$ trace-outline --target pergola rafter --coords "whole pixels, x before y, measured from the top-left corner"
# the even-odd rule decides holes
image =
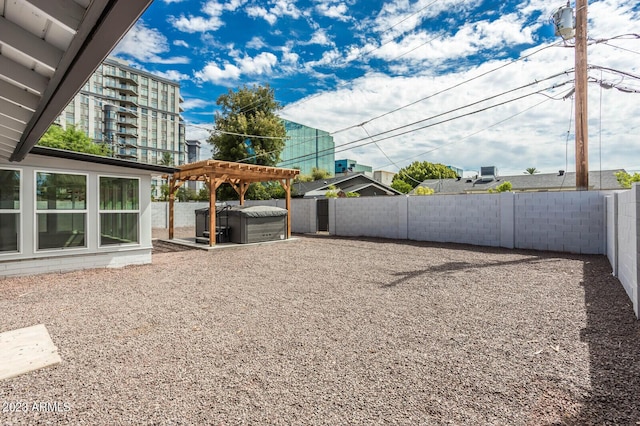
[[[174,207],[176,191],[187,181],[201,181],[206,182],[210,193],[210,206],[209,241],[211,246],[215,245],[216,227],[216,190],[224,183],[230,184],[239,195],[240,205],[244,205],[244,197],[250,183],[276,181],[281,184],[286,194],[287,224],[287,238],[291,237],[291,179],[299,174],[299,170],[216,160],[205,160],[180,166],[178,171],[171,175],[169,185],[170,190],[169,199],[169,238],[173,240],[174,232]]]

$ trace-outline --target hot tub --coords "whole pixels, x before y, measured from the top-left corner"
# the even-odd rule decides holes
[[[243,244],[248,243],[283,240],[287,238],[287,219],[288,211],[282,208],[270,206],[234,206],[234,207],[221,211],[218,217],[224,222],[226,216],[229,232],[229,238],[230,242]]]

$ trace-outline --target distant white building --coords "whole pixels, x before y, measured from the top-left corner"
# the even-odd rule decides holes
[[[392,180],[396,173],[382,170],[378,170],[380,171],[374,171],[373,174],[374,179],[383,184],[389,186],[391,186]]]

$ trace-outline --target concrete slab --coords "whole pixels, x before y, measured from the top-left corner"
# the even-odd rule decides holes
[[[60,363],[61,359],[44,324],[40,324],[34,326],[0,333],[0,380],[7,379],[32,371]]]
[[[279,244],[299,240],[295,237],[283,240],[269,241],[263,242],[242,244],[236,243],[218,243],[213,246],[207,244],[197,243],[194,236],[189,238],[160,239],[158,240],[167,243],[180,245],[198,249],[207,251],[232,248],[241,248],[247,246],[274,244]]]

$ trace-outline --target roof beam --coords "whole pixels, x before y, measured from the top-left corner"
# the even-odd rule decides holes
[[[2,114],[7,116],[17,121],[20,121],[26,124],[32,116],[32,112],[28,109],[24,108],[0,98],[0,111],[2,111]]]
[[[21,136],[21,132],[2,126],[0,126],[0,136],[3,136],[4,138],[12,140],[18,142]],[[15,145],[15,143],[11,145],[12,149]]]
[[[74,33],[78,30],[83,17],[85,13],[85,9],[73,0],[25,0],[45,14],[52,20],[54,20]]]
[[[22,89],[3,80],[0,80],[0,96],[18,103],[32,110],[36,109],[40,98],[24,89]]]
[[[13,81],[19,85],[38,93],[42,93],[46,90],[49,80],[45,77],[11,60],[4,56],[0,55],[0,69],[3,76]]]
[[[2,17],[0,17],[0,43],[11,47],[21,52],[37,62],[53,70],[55,70],[63,54],[63,52],[40,38]]]
[[[9,117],[0,114],[0,126],[10,129],[18,131],[22,134],[22,132],[26,126],[25,124],[15,120]]]
[[[107,56],[149,5],[153,0],[129,0],[125,1],[111,0],[92,0],[82,20],[79,28],[69,47],[63,56],[56,71],[43,95],[42,102],[27,125],[22,137],[10,159],[12,161],[21,161],[37,143],[49,126],[79,91],[84,83]]]
[[[0,144],[0,152],[6,153],[9,154],[12,152],[12,149],[4,148],[7,146],[3,144]]]

